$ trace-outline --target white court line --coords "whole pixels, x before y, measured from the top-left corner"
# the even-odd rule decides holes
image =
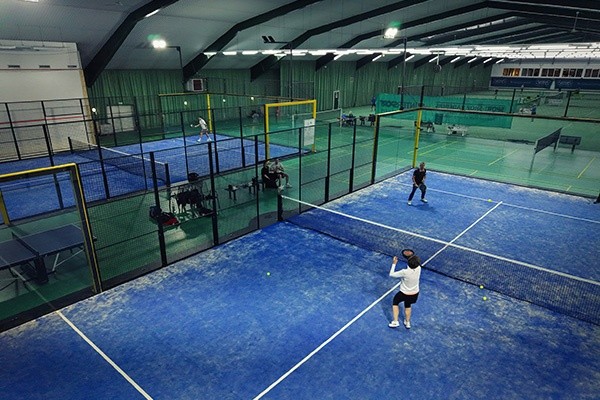
[[[80,330],[65,316],[64,316],[60,310],[57,310],[56,313],[85,341],[107,362],[135,388],[145,399],[152,400],[152,397],[145,392],[128,374],[124,371],[109,357],[97,346]]]
[[[304,358],[285,373],[254,398],[254,400],[261,399],[275,387],[301,366],[342,333],[355,322],[400,286],[401,282],[401,280],[390,289],[353,318],[341,328],[311,352]],[[498,203],[495,207],[489,210],[476,221],[464,230],[442,249],[437,252],[422,264],[425,265],[428,263],[447,247],[474,226],[497,207],[502,203]],[[308,204],[301,201],[284,196],[281,197],[291,200],[295,200],[304,204]],[[335,211],[319,207],[315,207],[330,211]],[[356,217],[351,217],[354,218],[361,219]],[[336,212],[343,215],[342,213]]]
[[[516,205],[504,202],[501,202],[503,206],[512,207],[546,214],[560,217],[570,219],[593,223],[600,224],[600,221],[591,219],[573,216],[558,213],[534,208]],[[486,199],[473,196],[466,195],[458,193],[446,191],[438,189],[430,189],[428,186],[427,190],[429,191],[442,193],[454,196],[476,200],[484,201],[489,202],[487,201],[491,199]],[[401,183],[403,185],[408,186],[412,186],[411,184],[407,184]],[[497,201],[492,200],[492,202],[497,203]]]
[[[152,400],[152,397],[149,395],[125,372],[97,346],[80,330],[59,310],[55,310],[55,313],[64,321],[86,342],[106,361],[134,387],[145,399]],[[47,304],[52,304],[35,288],[31,289]],[[14,271],[13,270],[25,284],[26,280],[18,271]]]

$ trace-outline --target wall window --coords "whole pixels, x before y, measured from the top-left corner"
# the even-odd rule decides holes
[[[520,72],[520,69],[518,68],[503,68],[502,75],[505,76],[519,76]]]

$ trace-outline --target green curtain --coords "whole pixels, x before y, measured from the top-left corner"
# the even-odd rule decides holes
[[[293,94],[295,98],[316,98],[319,110],[331,109],[333,105],[333,91],[340,90],[340,106],[344,108],[369,105],[371,97],[379,93],[396,93],[404,78],[404,87],[414,87],[416,92],[422,85],[462,89],[488,87],[491,68],[480,65],[472,68],[468,65],[456,67],[451,64],[444,66],[440,72],[435,72],[433,62],[414,69],[414,63],[407,63],[405,72],[401,64],[388,70],[387,63],[375,62],[356,70],[356,62],[335,61],[315,72],[315,62],[292,59],[293,81]],[[200,110],[207,108],[203,96],[189,94],[184,97],[171,97],[166,101],[164,96],[159,100],[158,94],[181,93],[180,70],[105,70],[89,90],[90,99],[111,99],[131,103],[136,102],[139,114],[167,113],[193,109]],[[271,102],[266,97],[275,96],[288,97],[290,63],[284,58],[276,67],[268,71],[256,80],[250,81],[250,70],[202,70],[196,76],[207,80],[208,90],[212,93],[244,94],[265,97],[262,103]],[[225,102],[213,102],[212,108],[221,109],[251,106],[253,102],[249,98],[228,96]],[[188,101],[188,108],[183,106],[183,100]],[[427,93],[432,96],[440,93]]]

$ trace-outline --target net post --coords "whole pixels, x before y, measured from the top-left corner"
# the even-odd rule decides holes
[[[152,178],[153,185],[153,189],[155,204],[158,210],[161,210],[160,203],[160,199],[158,187],[158,182],[156,168],[154,151],[149,153],[150,158]],[[164,229],[159,217],[158,224],[158,233],[159,245],[161,260],[161,265],[165,267],[168,263],[167,260],[166,251],[166,247],[164,235]]]
[[[534,147],[534,151],[531,162],[529,170],[529,172],[531,172],[534,164],[535,154],[536,156],[538,145],[538,141],[540,140],[536,140],[535,146]]]
[[[565,109],[563,117],[567,117],[568,112],[570,104],[572,91],[567,91],[567,101],[565,107]]]

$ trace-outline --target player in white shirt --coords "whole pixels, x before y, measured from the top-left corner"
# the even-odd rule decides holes
[[[191,126],[196,128],[200,127],[199,139],[196,141],[201,142],[203,135],[207,135],[207,141],[211,141],[212,140],[210,136],[208,131],[208,127],[206,122],[202,117],[198,117],[198,124],[196,125],[191,124],[193,125]]]
[[[398,257],[394,256],[392,265],[389,274],[392,277],[401,279],[399,291],[394,297],[392,310],[393,314],[393,320],[387,325],[391,328],[395,328],[399,326],[399,303],[404,302],[404,316],[405,314],[404,324],[407,329],[411,329],[411,308],[412,304],[416,303],[419,295],[419,285],[421,270],[420,258],[414,254],[411,250],[407,260],[408,266],[404,269],[396,271],[395,269],[398,261]]]

